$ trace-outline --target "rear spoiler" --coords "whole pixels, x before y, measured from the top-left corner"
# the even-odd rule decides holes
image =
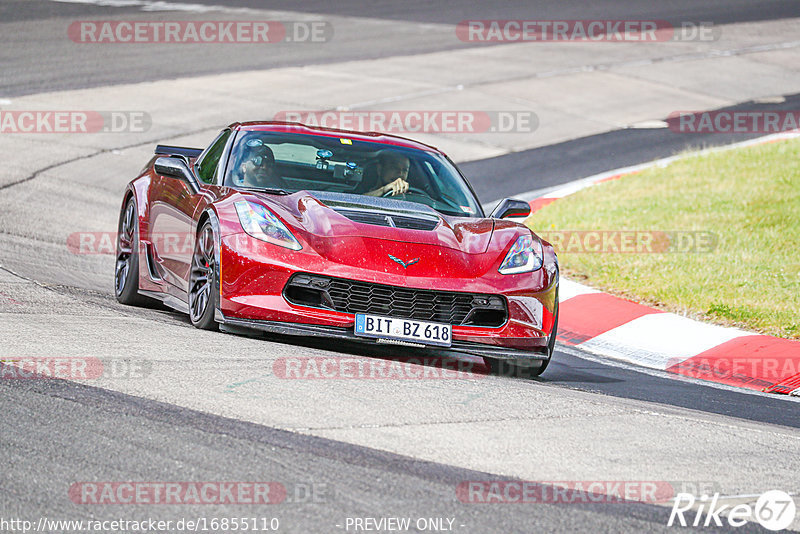
[[[156,145],[155,154],[160,155],[169,155],[167,156],[175,155],[184,156],[190,158],[197,158],[203,151],[203,149],[182,147],[163,145]]]

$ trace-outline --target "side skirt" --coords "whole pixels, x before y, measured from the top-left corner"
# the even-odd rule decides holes
[[[167,306],[177,311],[188,315],[190,313],[188,303],[172,295],[162,292],[142,290],[139,290],[139,294],[161,301]]]

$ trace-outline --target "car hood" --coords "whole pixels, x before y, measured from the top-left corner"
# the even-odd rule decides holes
[[[450,217],[442,214],[425,205],[404,201],[355,195],[301,191],[290,195],[281,196],[253,193],[257,198],[282,218],[292,232],[320,255],[339,264],[387,265],[387,257],[394,257],[388,263],[404,272],[407,268],[404,264],[417,259],[430,268],[447,270],[465,276],[478,276],[496,262],[518,236],[530,231],[525,227],[513,222],[487,218]]]
[[[286,211],[284,220],[312,242],[318,238],[333,239],[355,237],[443,247],[467,254],[481,254],[486,252],[492,239],[495,220],[486,218],[469,218],[444,216],[427,206],[413,202],[356,195],[303,191],[276,199],[273,195],[257,195],[269,201],[270,207],[278,200],[277,204]]]

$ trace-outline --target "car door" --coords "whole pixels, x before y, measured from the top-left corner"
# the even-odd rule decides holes
[[[231,130],[224,130],[198,158],[192,170],[199,184],[199,190],[185,180],[173,177],[159,176],[159,183],[156,189],[156,194],[151,197],[150,224],[155,251],[155,256],[165,281],[185,292],[187,288],[195,238],[193,234],[193,217],[200,205],[212,200],[207,186],[213,187],[216,179],[217,169],[229,138],[231,134]]]

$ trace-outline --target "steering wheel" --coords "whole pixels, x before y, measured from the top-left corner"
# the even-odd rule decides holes
[[[382,198],[390,198],[394,196],[401,196],[405,197],[408,194],[412,194],[423,195],[427,197],[431,198],[429,194],[424,190],[420,188],[413,186],[409,185],[409,189],[404,193],[397,195],[392,195],[392,191],[390,190],[386,192],[381,195]]]

